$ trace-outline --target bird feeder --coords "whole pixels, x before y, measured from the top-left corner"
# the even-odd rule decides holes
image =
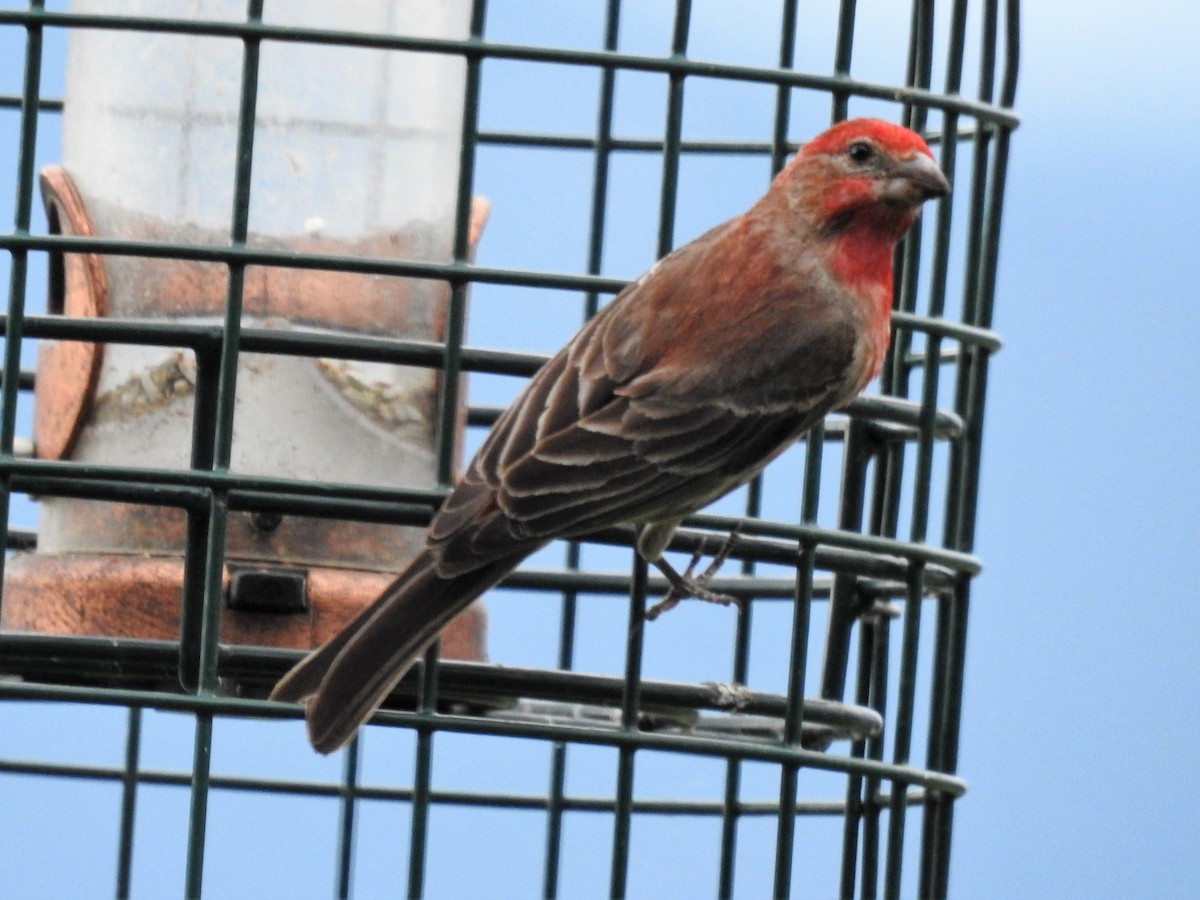
[[[460,56],[264,40],[260,46],[247,247],[276,254],[448,262],[452,259],[465,63]],[[193,248],[230,247],[243,41],[233,36],[93,30],[71,32],[63,122],[63,164],[43,170],[40,184],[52,232]],[[400,488],[434,487],[438,373],[434,369],[349,359],[241,352],[238,367],[230,471],[240,474]],[[37,550],[10,561],[3,610],[6,629],[166,639],[178,638],[186,516],[178,507],[43,496]],[[223,641],[307,649],[322,642],[383,589],[421,545],[421,528],[270,513],[233,512],[227,525]],[[44,341],[40,347],[35,405],[35,448],[39,459],[159,469],[190,467],[197,365],[191,349],[147,344]],[[249,265],[241,294],[242,326],[321,335],[371,335],[442,341],[450,293],[446,282],[306,267]],[[51,259],[49,311],[67,316],[221,324],[230,288],[229,265],[167,254],[146,255],[59,254]],[[350,20],[369,33],[465,38],[470,5],[460,0],[359,0],[348,4],[287,3],[276,9],[290,27],[321,28]],[[74,11],[244,22],[240,1],[75,0]],[[474,608],[452,623],[442,642],[445,655],[479,659],[483,654],[482,612]],[[476,199],[469,228],[472,250],[486,219],[486,202]]]

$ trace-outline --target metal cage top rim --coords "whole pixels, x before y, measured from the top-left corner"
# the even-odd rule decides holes
[[[272,25],[257,21],[228,22],[54,12],[34,8],[18,11],[0,11],[0,24],[18,24],[27,28],[56,27],[203,35],[254,41],[276,41],[449,54],[474,59],[513,59],[719,78],[819,90],[913,104],[974,117],[1009,130],[1018,127],[1019,117],[1008,107],[920,88],[866,82],[843,75],[818,75],[789,69],[694,60],[680,53],[659,56],[628,53],[612,50],[592,50],[495,42],[479,37],[454,40]]]

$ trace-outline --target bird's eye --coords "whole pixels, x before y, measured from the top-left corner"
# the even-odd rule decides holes
[[[861,164],[865,163],[871,160],[875,154],[873,147],[868,143],[864,141],[859,141],[850,145],[847,152],[851,160],[856,163]]]

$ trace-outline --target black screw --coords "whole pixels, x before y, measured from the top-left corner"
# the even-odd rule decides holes
[[[270,533],[277,529],[281,523],[283,518],[282,514],[275,512],[269,512],[257,511],[250,514],[250,521],[254,528],[263,533]]]

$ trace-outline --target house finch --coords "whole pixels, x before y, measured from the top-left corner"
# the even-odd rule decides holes
[[[309,741],[327,754],[345,743],[450,619],[548,541],[631,521],[639,526],[637,551],[667,575],[673,600],[686,595],[718,600],[690,570],[681,575],[660,558],[681,519],[750,479],[828,412],[850,402],[878,372],[890,338],[893,251],[926,200],[946,195],[951,187],[921,137],[906,128],[870,118],[840,122],[805,145],[748,211],[716,227],[659,261],[597,314],[533,378],[497,423],[430,525],[424,548],[382,596],[281,680],[271,697],[286,701],[306,700]]]

